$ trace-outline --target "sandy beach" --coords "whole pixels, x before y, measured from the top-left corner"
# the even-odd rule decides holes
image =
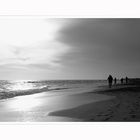
[[[120,85],[122,86],[118,86],[111,89],[104,88],[104,89],[95,93],[105,95],[115,96],[115,98],[112,98],[108,100],[91,103],[84,105],[82,105],[72,109],[59,111],[50,113],[50,115],[59,116],[64,116],[81,119],[83,121],[111,121],[115,122],[117,121],[121,122],[122,121],[140,121],[140,86],[136,85]],[[89,93],[87,94],[93,94],[91,93],[93,92]]]
[[[12,98],[2,99],[0,102],[0,121],[3,122],[62,122],[60,121],[67,122],[72,122],[95,121],[140,121],[140,96],[139,91],[140,93],[140,86],[133,84],[129,85],[118,85],[114,86],[110,89],[106,86],[101,86],[96,89],[92,89],[85,91],[81,93],[80,92],[69,94],[65,94],[69,92],[67,88],[60,91],[53,91],[44,92],[28,95],[21,96],[17,96]],[[54,96],[48,96],[52,94]],[[62,94],[57,93],[59,92]]]

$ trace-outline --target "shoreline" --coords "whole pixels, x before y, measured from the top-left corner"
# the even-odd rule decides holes
[[[38,94],[32,94],[25,96],[15,96],[15,98],[8,98],[0,101],[0,121],[3,122],[60,122],[90,122],[113,121],[140,121],[140,95],[138,94],[140,91],[140,86],[136,84],[129,85],[119,85],[113,86],[110,90],[107,85],[102,85],[97,88],[90,88],[84,87],[83,90],[66,90],[68,89],[53,91],[53,95],[50,90],[49,92],[42,92]]]
[[[14,98],[10,98],[2,100],[1,99],[0,106],[0,121],[3,122],[24,122],[28,121],[33,122],[60,122],[67,122],[80,121],[80,119],[72,118],[68,117],[56,116],[49,116],[49,113],[55,111],[61,110],[74,108],[81,105],[90,103],[95,102],[97,102],[101,100],[107,100],[114,97],[111,97],[107,95],[100,95],[95,93],[93,94],[88,94],[89,90],[83,93],[78,93],[72,92],[72,94],[67,94],[66,90],[63,90],[63,94],[62,95],[62,91],[54,91],[53,94],[54,96],[48,96],[49,92],[43,92],[39,94],[33,94],[25,96],[17,96]],[[57,95],[59,95],[60,96],[55,96]]]
[[[16,97],[30,95],[37,94],[45,92],[55,91],[69,89],[67,88],[60,88],[52,89],[44,88],[42,89],[33,89],[29,91],[30,90],[21,90],[17,91],[3,92],[0,93],[0,100],[13,98]]]
[[[50,116],[57,116],[68,117],[72,118],[81,119],[81,121],[87,121],[91,122],[106,121],[119,122],[126,121],[140,121],[140,95],[138,94],[140,91],[140,86],[138,85],[118,85],[110,89],[106,87],[105,87],[100,90],[96,91],[96,93],[97,94],[107,95],[111,96],[115,96],[116,98],[111,99],[103,101],[100,101],[82,105],[74,108],[65,110],[61,110],[49,113]],[[84,93],[87,94],[94,94],[95,92],[91,92],[89,93]]]

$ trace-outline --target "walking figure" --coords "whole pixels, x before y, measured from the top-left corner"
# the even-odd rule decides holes
[[[112,87],[113,77],[110,75],[109,74],[108,80],[109,88],[111,88]]]
[[[116,76],[114,79],[114,83],[116,86],[117,81]]]
[[[121,78],[121,84],[123,84],[123,80],[125,79]]]
[[[128,84],[128,77],[126,77],[125,80],[126,80],[126,84]]]

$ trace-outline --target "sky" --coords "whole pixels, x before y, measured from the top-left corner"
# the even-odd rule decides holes
[[[101,19],[87,18],[83,19],[77,18],[48,18],[44,16],[1,16],[0,19],[0,80],[33,80],[68,79],[106,79],[110,73],[114,77],[120,78],[125,76],[132,77],[140,77],[140,67],[139,63],[140,57],[139,53],[140,51],[140,19]]]

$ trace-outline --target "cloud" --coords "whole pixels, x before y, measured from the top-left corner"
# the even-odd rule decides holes
[[[139,40],[140,32],[140,19],[71,19],[73,20],[69,20],[69,24],[65,25],[59,32],[57,39],[58,40],[72,47],[79,56],[94,60],[99,59],[97,60],[103,59],[107,61],[111,61],[121,63],[121,61],[125,63],[137,63],[138,59],[140,59],[140,54],[139,56],[140,48],[140,38]]]
[[[6,47],[5,48],[2,52],[1,55],[2,57],[0,58],[1,62],[0,66],[1,65],[6,65],[6,64],[11,66],[12,64],[15,65],[21,65],[27,67],[31,66],[32,65],[47,65],[51,67],[58,66],[59,66],[59,62],[61,58],[61,56],[69,51],[69,49],[65,44],[65,47],[62,43],[54,42],[45,42],[37,44],[34,46],[27,47],[29,46],[23,47],[16,47],[12,46]]]
[[[32,18],[25,17],[21,18],[19,17],[15,17],[9,18],[11,17],[4,18],[6,17],[1,17],[0,20],[0,61],[1,61],[0,65],[7,65],[9,69],[10,68],[20,68],[27,67],[31,68],[31,65],[37,66],[41,66],[37,68],[48,68],[43,66],[44,65],[50,67],[56,67],[60,66],[59,62],[62,56],[68,52],[69,51],[69,47],[55,40],[55,37],[56,33],[62,25],[59,23],[55,21],[51,20],[47,20],[40,18],[36,18],[32,17]]]
[[[92,78],[106,78],[106,75],[113,73],[118,75],[127,74],[140,76],[139,72],[140,70],[139,62],[140,56],[139,54],[140,50],[140,19],[72,19],[55,19],[37,18],[33,19],[29,18],[8,18],[4,17],[4,19],[0,18],[0,70],[3,71],[0,75],[7,78],[7,73],[12,78],[24,79],[29,77],[35,79],[46,78],[46,76],[51,79],[52,77],[57,79]],[[33,71],[35,73],[32,75]]]

